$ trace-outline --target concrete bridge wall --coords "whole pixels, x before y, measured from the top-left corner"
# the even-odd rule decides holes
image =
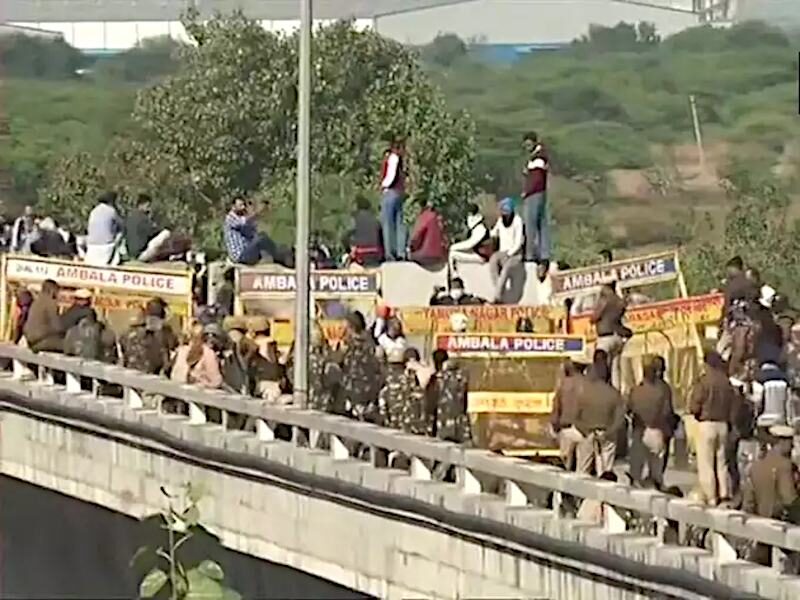
[[[202,503],[203,521],[231,548],[293,567],[379,597],[483,598],[514,597],[580,600],[584,598],[796,598],[800,592],[800,578],[783,574],[781,558],[786,551],[800,551],[800,528],[735,511],[711,509],[650,490],[639,490],[489,453],[309,411],[267,405],[242,396],[200,390],[112,366],[27,351],[0,343],[0,356],[14,364],[13,373],[0,371],[0,473],[138,517],[161,508],[160,486],[176,487],[187,482],[202,483],[209,493]],[[768,569],[737,559],[730,542],[731,537],[757,540],[773,548],[776,566]],[[709,549],[670,545],[663,537],[667,520],[708,531]],[[566,495],[594,500],[603,505],[605,517],[600,525],[565,518],[562,508]],[[144,396],[170,398],[187,406],[186,418],[143,407]],[[81,390],[80,377],[122,385],[124,398],[112,398]],[[651,536],[629,529],[622,515],[626,509],[654,519],[658,526]],[[233,415],[249,415],[254,431],[236,431],[207,421],[215,410],[227,424]],[[450,465],[457,475],[453,483],[441,481],[431,467],[436,463]],[[405,459],[403,468],[383,468],[385,452]],[[25,364],[38,364],[38,379],[28,380]],[[367,461],[353,454],[355,445],[369,450]],[[66,376],[66,385],[55,385],[55,375]]]
[[[251,471],[242,473],[187,458],[156,443],[73,422],[40,415],[6,412],[0,420],[0,473],[135,517],[144,517],[164,508],[161,486],[174,491],[187,482],[202,485],[208,495],[200,502],[202,521],[231,549],[283,564],[381,598],[645,598],[634,580],[592,569],[573,560],[539,556],[537,561],[437,530],[436,523],[429,527],[384,517],[338,502],[314,497],[305,490],[290,490]],[[400,471],[374,469],[357,461],[333,461],[326,453],[297,449],[284,442],[263,443],[207,425],[186,426],[183,437],[201,439],[210,446],[244,451],[311,471],[320,471],[365,484],[377,490],[433,495],[442,493],[435,482],[421,485]],[[542,530],[569,539],[591,535],[591,529],[573,522],[553,520],[551,511],[521,509],[516,517],[536,524]],[[645,554],[655,546],[656,539],[616,539]],[[459,510],[466,510],[470,505],[453,496]]]

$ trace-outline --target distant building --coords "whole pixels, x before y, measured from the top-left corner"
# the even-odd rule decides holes
[[[42,29],[37,27],[23,26],[6,23],[0,23],[0,36],[25,35],[33,37],[41,37],[51,39],[59,39],[63,38],[63,34],[59,31],[55,30]]]
[[[428,43],[440,33],[454,33],[468,42],[496,48],[514,46],[544,47],[566,43],[586,33],[590,24],[612,26],[622,21],[631,23],[646,21],[654,23],[661,35],[668,35],[697,24],[708,7],[714,7],[713,18],[728,19],[736,0],[721,1],[717,0],[314,0],[314,16],[317,24],[343,19],[354,19],[358,27],[373,28],[382,34],[402,42],[418,45]],[[98,52],[125,50],[146,38],[168,35],[178,40],[187,38],[179,19],[188,6],[195,6],[205,17],[219,11],[224,14],[240,8],[248,17],[259,20],[267,30],[290,31],[299,25],[299,2],[294,0],[4,0],[3,19],[10,24],[61,33],[67,42],[82,50]],[[785,0],[789,5],[800,0]]]

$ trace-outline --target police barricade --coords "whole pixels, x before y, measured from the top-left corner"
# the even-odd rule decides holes
[[[566,331],[567,322],[565,309],[560,307],[505,305],[467,305],[463,306],[443,306],[400,308],[395,310],[395,314],[399,317],[403,324],[405,334],[410,344],[427,353],[433,349],[435,336],[447,333],[453,333],[452,320],[453,315],[460,314],[464,315],[466,324],[466,332],[498,333],[513,334],[520,319],[528,319],[537,333],[557,333]]]
[[[548,425],[561,364],[567,358],[586,357],[586,343],[582,336],[559,334],[482,333],[442,334],[436,336],[436,347],[447,351],[465,371],[469,379],[468,408],[473,425],[473,436],[478,446],[512,455],[542,458],[557,458],[559,446],[552,436]]]
[[[626,313],[625,324],[635,333],[624,347],[621,360],[621,383],[624,390],[630,389],[641,380],[645,356],[662,355],[667,365],[667,377],[674,391],[673,400],[676,411],[683,414],[686,438],[689,449],[695,448],[696,425],[694,418],[686,413],[687,404],[692,385],[700,375],[701,365],[697,350],[698,340],[705,335],[703,329],[716,326],[721,318],[724,299],[721,294],[710,294],[630,307]],[[587,340],[594,339],[594,330],[590,323],[590,315],[581,315],[571,320],[571,333],[587,336]]]
[[[368,320],[372,318],[379,298],[380,276],[378,271],[364,270],[359,271],[319,270],[310,273],[312,318],[321,325],[327,340],[334,345],[342,339],[345,330],[344,319],[349,311],[360,310]],[[239,315],[264,315],[270,319],[272,337],[281,348],[288,348],[294,337],[293,325],[295,314],[296,280],[294,271],[273,265],[252,267],[237,266],[235,281],[236,290],[235,313]]]
[[[124,331],[131,315],[153,298],[161,298],[168,304],[170,325],[177,331],[181,331],[192,317],[194,270],[184,263],[164,263],[136,266],[99,267],[77,262],[26,255],[10,255],[2,257],[2,287],[0,291],[0,324],[3,340],[12,339],[16,320],[17,308],[16,300],[19,292],[26,289],[36,293],[45,280],[54,280],[61,288],[58,300],[61,308],[69,307],[74,301],[74,293],[79,289],[87,289],[92,292],[92,305],[102,319],[118,334]]]
[[[646,286],[663,282],[675,281],[678,285],[678,295],[683,296],[687,294],[677,251],[670,251],[657,254],[629,258],[602,264],[553,273],[551,277],[553,298],[557,300],[563,300],[583,295],[597,293],[603,284],[610,281],[615,281],[618,289],[624,289]]]

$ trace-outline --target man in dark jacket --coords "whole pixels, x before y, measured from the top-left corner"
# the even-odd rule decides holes
[[[368,200],[360,195],[356,200],[356,211],[353,216],[354,222],[353,230],[348,235],[345,246],[349,249],[351,261],[366,267],[375,267],[383,263],[384,253],[382,227],[375,215]]]
[[[60,318],[57,300],[60,286],[54,281],[49,279],[43,282],[40,293],[32,303],[28,317],[23,330],[26,339],[31,350],[35,352],[43,351],[58,352],[63,352],[64,332],[63,324]]]
[[[659,365],[654,359],[645,364],[643,381],[631,391],[628,402],[628,410],[633,420],[633,440],[630,459],[630,476],[637,482],[643,482],[642,471],[647,466],[648,476],[660,488],[663,482],[664,455],[666,451],[666,440],[671,437],[674,423],[674,415],[672,407],[671,388],[660,384],[664,381],[659,379]]]
[[[730,424],[738,419],[742,400],[729,381],[724,361],[717,352],[708,352],[705,357],[706,371],[692,389],[689,405],[690,411],[698,421],[697,436],[697,462],[698,478],[705,500],[712,506],[717,504],[720,499],[728,499],[732,496],[729,468],[728,440],[730,432]]]
[[[429,302],[431,306],[479,305],[487,303],[486,301],[474,295],[465,292],[463,279],[459,278],[453,278],[450,283],[450,288],[449,292],[442,287],[436,288]]]
[[[125,223],[125,235],[128,255],[134,260],[138,259],[147,248],[149,243],[159,232],[158,228],[153,221],[150,215],[151,205],[151,198],[146,194],[140,194],[137,198],[136,207],[131,210],[128,214]]]
[[[585,383],[578,394],[577,411],[575,417],[575,426],[584,438],[577,447],[577,468],[580,473],[591,473],[594,466],[594,473],[598,476],[612,469],[616,452],[618,432],[624,426],[625,404],[619,392],[607,382],[608,368],[605,361],[595,361]]]
[[[93,312],[91,305],[92,294],[90,290],[86,289],[77,289],[73,295],[73,304],[62,314],[61,318],[64,331],[68,331],[77,324],[84,318]]]
[[[610,370],[612,384],[619,388],[620,381],[620,356],[626,340],[623,334],[626,330],[622,323],[626,308],[625,302],[616,293],[614,284],[610,283],[602,286],[599,299],[591,317],[591,322],[595,325],[597,336],[596,349],[602,350],[606,353]]]

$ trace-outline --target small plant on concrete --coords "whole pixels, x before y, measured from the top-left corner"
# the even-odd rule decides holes
[[[202,530],[199,523],[200,515],[198,505],[203,492],[199,487],[190,483],[183,486],[181,496],[174,496],[162,487],[161,491],[167,499],[167,506],[159,515],[162,521],[161,528],[167,532],[167,546],[152,547],[144,546],[137,551],[130,564],[133,564],[147,558],[156,563],[139,583],[139,597],[144,599],[158,597],[174,600],[240,600],[240,594],[223,585],[224,573],[220,565],[212,560],[204,560],[189,568],[179,557],[179,549]]]

